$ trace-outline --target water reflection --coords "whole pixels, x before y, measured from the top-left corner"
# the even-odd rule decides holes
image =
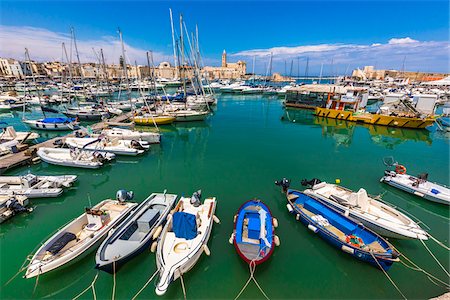
[[[349,122],[342,120],[314,116],[312,111],[306,110],[286,109],[284,115],[281,117],[282,121],[290,122],[302,125],[318,125],[322,130],[322,135],[325,137],[332,137],[338,146],[347,146],[351,145],[355,129],[358,127],[363,127],[367,129],[373,143],[388,149],[393,149],[398,145],[408,141],[423,142],[430,146],[432,143],[431,132],[427,130],[419,130],[400,128],[395,128],[384,126],[380,126],[365,124],[357,124],[353,122]]]

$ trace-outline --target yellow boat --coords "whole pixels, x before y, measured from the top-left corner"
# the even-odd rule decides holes
[[[356,113],[351,111],[347,111],[336,109],[315,107],[315,114],[318,116],[337,119],[374,125],[378,125],[396,127],[406,128],[421,129],[433,124],[435,121],[435,119],[431,117],[424,118],[420,118],[406,115],[402,116],[385,115],[379,114],[374,114],[366,112],[362,113]]]
[[[170,124],[174,122],[176,118],[172,116],[135,116],[133,119],[134,123],[139,125],[150,126],[158,125],[163,125]]]

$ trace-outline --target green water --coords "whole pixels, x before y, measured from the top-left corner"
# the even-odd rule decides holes
[[[437,132],[389,129],[382,127],[368,127],[332,120],[314,118],[309,111],[290,111],[286,115],[279,99],[254,96],[221,96],[214,116],[206,122],[164,127],[162,144],[152,148],[151,152],[139,158],[119,158],[111,165],[99,170],[82,170],[53,166],[44,163],[28,168],[19,169],[9,174],[23,174],[29,171],[38,174],[79,174],[79,182],[61,197],[56,199],[33,200],[34,212],[28,215],[20,215],[0,226],[1,258],[1,299],[23,298],[72,298],[88,286],[98,272],[94,268],[94,252],[71,266],[40,277],[36,290],[33,295],[35,280],[18,277],[5,287],[5,282],[15,274],[26,257],[57,228],[81,214],[90,201],[96,203],[108,197],[114,197],[116,190],[123,188],[134,191],[136,200],[141,201],[150,193],[164,190],[181,195],[189,195],[201,187],[204,197],[215,196],[219,199],[216,213],[222,223],[214,225],[209,244],[211,256],[203,256],[192,270],[184,276],[188,299],[234,298],[249,277],[248,266],[241,260],[228,240],[233,228],[233,216],[241,203],[253,197],[258,197],[266,202],[279,222],[277,233],[281,241],[270,260],[257,268],[255,277],[271,299],[282,298],[375,298],[392,299],[401,297],[382,272],[335,249],[319,238],[288,214],[284,197],[273,182],[283,176],[293,179],[293,188],[301,188],[299,180],[315,177],[328,181],[341,180],[342,185],[355,190],[363,187],[371,194],[384,194],[383,198],[416,216],[430,227],[430,233],[440,240],[449,243],[449,208],[407,194],[379,182],[384,170],[381,158],[391,155],[407,167],[411,174],[428,171],[431,179],[449,185],[449,137]],[[148,250],[126,264],[117,274],[116,299],[131,299],[155,270],[155,256]],[[433,284],[422,274],[396,263],[388,273],[407,298],[429,298],[443,293],[447,290]],[[409,258],[444,281],[448,279],[419,241],[391,240],[393,244]],[[113,278],[110,274],[100,272],[95,286],[97,298],[111,298]],[[427,245],[448,270],[449,266],[449,252],[428,240]],[[183,298],[180,281],[176,280],[170,287],[163,299]],[[263,298],[254,284],[250,284],[241,298]],[[152,282],[139,298],[156,298]],[[93,294],[89,291],[82,298],[91,299]]]

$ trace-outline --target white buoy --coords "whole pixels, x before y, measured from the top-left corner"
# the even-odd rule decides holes
[[[206,255],[209,256],[211,255],[209,254],[211,254],[209,249],[207,245],[205,243],[203,246],[203,249]]]
[[[160,226],[162,225],[158,226],[154,233],[152,238],[154,239],[152,240],[156,240],[159,236],[162,231],[162,226]]]
[[[296,214],[296,220],[298,221],[300,218],[300,214]]]
[[[218,224],[220,223],[220,219],[215,215],[213,215],[213,221]]]
[[[280,240],[278,236],[276,234],[274,237],[274,242],[276,246],[280,246]]]
[[[229,243],[232,244],[233,244],[234,237],[234,233],[232,233],[229,239]]]
[[[233,223],[236,223],[237,215],[234,215]]]
[[[157,241],[153,242],[150,249],[153,254],[156,250],[157,245]]]
[[[275,218],[273,218],[272,221],[274,227],[277,228],[278,226],[278,220]]]
[[[292,213],[293,211],[294,210],[292,206],[288,203],[286,206],[288,210],[288,211]]]

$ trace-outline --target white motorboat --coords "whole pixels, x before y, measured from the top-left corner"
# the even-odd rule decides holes
[[[94,169],[99,168],[107,162],[111,161],[115,158],[115,154],[98,151],[93,152],[76,149],[50,148],[42,147],[37,151],[37,155],[44,161],[50,164],[58,165],[63,166],[85,168],[89,168]]]
[[[0,142],[8,141],[12,141],[14,140],[19,142],[26,141],[30,141],[39,138],[39,134],[32,132],[16,132],[14,128],[15,127],[9,126],[5,128],[3,128],[3,130],[0,134]]]
[[[122,265],[133,257],[142,252],[150,247],[152,241],[156,240],[161,231],[166,218],[176,201],[178,195],[170,194],[162,193],[153,193],[138,206],[117,228],[110,232],[107,239],[101,244],[96,254],[96,268],[112,273],[116,271]]]
[[[14,151],[15,148],[16,150],[19,143],[19,142],[15,140],[11,141],[1,141],[0,139],[0,156],[15,152]]]
[[[106,234],[128,215],[137,204],[118,200],[106,199],[91,208],[86,208],[85,212],[80,216],[72,221],[47,240],[37,251],[33,256],[28,266],[25,274],[25,278],[30,278],[38,276],[66,265],[73,261],[82,257],[86,254],[102,241]]]
[[[81,108],[68,108],[66,112],[62,112],[67,116],[73,118],[78,118],[79,120],[92,121],[100,120],[104,118],[108,118],[109,117],[109,113],[98,109],[95,109],[91,107],[83,107]]]
[[[200,203],[200,193],[196,192],[192,198],[181,197],[173,213],[169,214],[167,218],[167,222],[162,231],[157,246],[156,261],[159,272],[159,281],[156,286],[155,293],[160,296],[166,292],[170,284],[192,268],[196,263],[203,252],[209,255],[209,250],[207,246],[213,223],[216,201],[215,197],[205,199],[203,204]]]
[[[127,129],[119,128],[107,128],[102,130],[101,134],[106,136],[110,138],[117,138],[121,140],[132,140],[145,141],[151,144],[160,143],[161,139],[161,134],[154,132],[147,132]],[[92,135],[90,136],[97,137],[96,135]]]
[[[414,221],[403,213],[392,207],[382,202],[369,197],[366,191],[361,188],[358,192],[354,192],[346,188],[333,184],[327,183],[314,179],[310,181],[303,180],[301,184],[311,186],[311,188],[304,191],[305,194],[313,195],[324,201],[329,205],[345,215],[350,217],[359,221],[369,228],[383,236],[401,239],[417,239],[428,240],[428,234]]]
[[[203,121],[210,115],[210,111],[205,111],[185,110],[176,110],[178,111],[170,112],[169,114],[175,117],[175,122],[182,122],[199,121]]]
[[[77,179],[77,175],[49,176],[37,176],[32,174],[28,174],[24,176],[0,176],[0,195],[23,195],[30,198],[57,197],[63,193],[63,189],[71,186]]]
[[[33,209],[25,207],[28,206],[29,202],[27,197],[19,195],[9,196],[0,196],[0,224],[9,219],[15,215],[21,212],[31,212]]]
[[[143,153],[148,150],[149,150],[150,146],[147,142],[143,141],[131,140],[121,140],[118,138],[113,138],[103,137],[95,138],[89,137],[83,138],[71,137],[65,138],[65,142],[68,146],[85,150],[94,151],[100,151],[104,152],[113,153],[117,155],[124,155],[135,156]]]
[[[45,119],[35,120],[23,120],[23,122],[27,124],[31,127],[38,130],[55,131],[62,131],[75,130],[79,129],[79,121],[78,123],[75,119],[69,118],[43,118]]]

